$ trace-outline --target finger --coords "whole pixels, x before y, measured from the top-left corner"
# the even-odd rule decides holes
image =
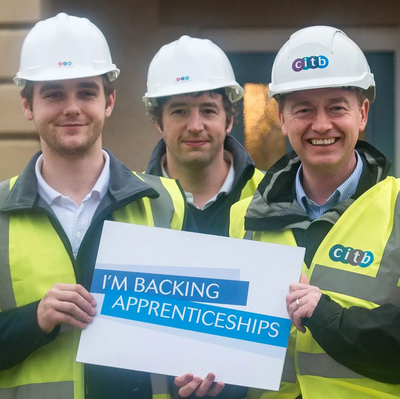
[[[62,284],[58,283],[53,286],[53,288],[59,291],[66,292],[75,292],[92,306],[96,306],[96,301],[94,298],[82,285],[78,284]]]
[[[196,390],[196,396],[201,397],[206,395],[211,387],[215,379],[215,374],[213,373],[208,373],[207,375],[200,385]]]
[[[224,383],[220,381],[213,384],[209,390],[208,389],[207,395],[212,396],[216,396],[220,393],[221,393],[225,386],[225,383]]]
[[[302,273],[300,279],[300,283],[302,284],[309,285],[309,281],[306,275],[307,274]]]
[[[54,305],[54,310],[71,316],[76,319],[80,320],[84,322],[91,322],[93,319],[93,315],[89,314],[74,303],[72,302],[57,301]]]
[[[189,396],[194,392],[195,392],[202,382],[202,379],[199,377],[194,377],[192,381],[191,381],[187,384],[186,385],[181,387],[178,392],[180,396],[185,398]]]
[[[300,306],[300,308],[296,310],[293,314],[292,319],[291,319],[293,324],[300,332],[304,333],[306,332],[306,328],[303,326],[302,322],[302,318],[305,317],[304,312]]]
[[[309,288],[310,286],[306,284],[300,283],[290,283],[289,286],[289,293],[296,292],[296,291],[305,290]]]
[[[53,299],[53,306],[57,307],[56,303],[63,304],[61,303],[68,304],[73,304],[87,314],[93,317],[96,313],[96,310],[94,306],[83,297],[78,291],[72,290],[65,291],[61,290],[55,292],[49,297]],[[74,312],[69,312],[72,314]]]
[[[194,377],[193,374],[192,374],[189,373],[184,375],[175,377],[174,382],[174,383],[177,387],[181,387],[187,384],[191,381],[192,381]]]

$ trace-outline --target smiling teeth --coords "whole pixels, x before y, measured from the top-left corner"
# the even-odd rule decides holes
[[[329,145],[335,143],[336,139],[334,138],[330,138],[332,139],[313,139],[312,138],[311,143],[316,146],[321,145]]]

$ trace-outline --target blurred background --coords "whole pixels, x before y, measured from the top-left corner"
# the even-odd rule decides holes
[[[281,133],[276,114],[276,103],[268,100],[268,86],[274,57],[279,49],[294,31],[309,25],[330,25],[341,29],[364,50],[376,79],[378,100],[372,105],[367,130],[360,136],[374,145],[392,161],[392,175],[400,176],[400,1],[386,0],[352,0],[345,3],[322,0],[308,0],[304,2],[289,0],[283,2],[264,0],[207,0],[197,1],[163,0],[0,0],[0,180],[20,173],[31,156],[40,149],[39,141],[33,124],[24,119],[18,88],[11,82],[19,66],[19,54],[24,37],[37,21],[53,16],[60,12],[88,18],[102,30],[108,41],[114,62],[122,71],[114,85],[117,91],[117,101],[112,117],[107,120],[103,136],[103,144],[133,170],[144,170],[151,152],[159,137],[157,130],[148,120],[142,98],[146,90],[147,69],[152,58],[162,45],[177,39],[184,34],[196,37],[210,38],[226,52],[232,63],[238,82],[245,87],[245,95],[239,106],[241,114],[232,134],[244,144],[260,169],[266,170],[289,148]]]

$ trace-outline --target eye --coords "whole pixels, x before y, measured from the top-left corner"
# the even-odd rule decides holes
[[[83,98],[89,98],[96,97],[97,95],[97,93],[91,90],[85,90],[83,91],[82,91],[78,94]]]
[[[63,94],[63,92],[59,91],[52,91],[54,92],[49,92],[45,93],[43,97],[47,99],[57,99],[62,98]]]
[[[207,108],[202,111],[202,112],[207,115],[212,115],[217,114],[217,111],[215,109],[211,108]]]
[[[301,115],[303,115],[311,112],[311,109],[307,108],[300,108],[302,109],[298,109],[295,113]]]
[[[175,109],[171,111],[171,115],[182,115],[186,112],[182,109]]]

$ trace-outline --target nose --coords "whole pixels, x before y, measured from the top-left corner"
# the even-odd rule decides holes
[[[78,99],[75,98],[75,96],[71,95],[66,98],[65,103],[63,114],[66,115],[78,115],[82,112],[81,111],[79,104]]]
[[[188,115],[187,124],[187,130],[191,132],[199,132],[203,130],[204,128],[203,120],[201,115],[199,111],[197,110],[193,110],[195,111],[191,111],[189,117]]]
[[[312,125],[313,130],[319,133],[324,133],[328,131],[332,128],[332,123],[330,118],[324,110],[321,110],[316,113]]]

